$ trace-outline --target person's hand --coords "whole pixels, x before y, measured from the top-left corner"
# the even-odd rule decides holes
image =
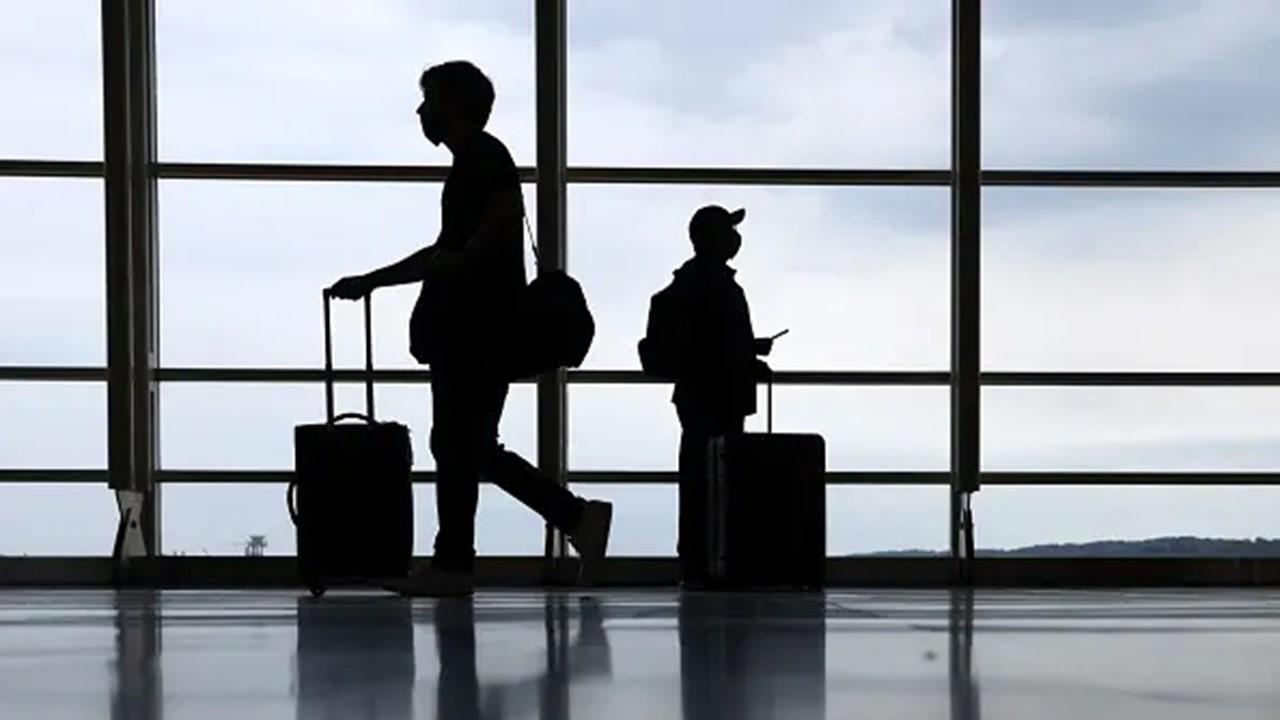
[[[758,380],[768,380],[772,378],[773,374],[773,369],[763,360],[755,359],[755,372]]]
[[[771,354],[774,342],[773,338],[758,338],[754,340],[755,354],[759,356],[767,356]]]
[[[347,300],[357,300],[369,295],[375,288],[366,276],[349,276],[341,279],[327,290],[329,296]]]

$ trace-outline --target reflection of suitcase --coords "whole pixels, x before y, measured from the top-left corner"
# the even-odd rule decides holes
[[[772,432],[772,387],[770,379],[768,406],[768,434],[751,433],[712,439],[708,449],[709,577],[713,585],[728,587],[784,587],[817,588],[823,587],[826,546],[825,442],[821,436],[809,434],[776,434]]]
[[[330,327],[329,297],[325,295],[325,379],[327,422],[295,427],[295,476],[288,489],[288,508],[296,530],[299,575],[314,595],[322,595],[331,579],[372,579],[407,575],[413,547],[413,500],[411,482],[412,453],[409,429],[400,423],[375,421],[373,411],[372,356],[369,298],[365,299],[366,383],[366,414],[334,415],[332,345]],[[338,424],[345,419],[359,420],[360,424]]]
[[[297,720],[352,720],[356,718],[414,718],[413,698],[416,676],[415,643],[411,601],[391,598],[333,597],[320,602],[307,598],[299,598],[296,607],[296,653],[294,657],[294,693]]]

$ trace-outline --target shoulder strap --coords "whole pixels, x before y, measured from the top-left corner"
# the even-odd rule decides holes
[[[522,213],[525,227],[528,232],[531,246],[535,260],[535,265],[541,266],[540,254],[536,242],[536,238],[532,229],[527,213]]]

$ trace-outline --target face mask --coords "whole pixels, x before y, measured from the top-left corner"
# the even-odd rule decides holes
[[[443,123],[438,112],[430,110],[420,117],[420,123],[425,137],[434,145],[439,146],[442,142],[444,138],[444,134]]]
[[[742,245],[742,241],[741,237],[735,234],[736,235],[726,240],[725,245],[726,259],[731,260],[736,257],[740,250]]]

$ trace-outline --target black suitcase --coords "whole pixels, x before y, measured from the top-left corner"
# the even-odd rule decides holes
[[[370,301],[366,296],[364,308],[365,340],[366,413],[334,414],[334,382],[329,297],[324,298],[325,338],[325,382],[327,423],[296,426],[294,431],[295,475],[287,491],[287,506],[296,531],[299,576],[314,596],[322,595],[332,581],[377,579],[408,574],[413,546],[413,500],[411,480],[412,452],[409,428],[402,424],[375,420],[373,399]],[[348,419],[359,421],[354,424],[339,424]]]
[[[768,396],[768,432],[744,434],[713,439],[708,446],[708,550],[708,574],[711,586],[724,588],[779,587],[820,589],[825,581],[826,531],[825,441],[816,434],[776,434],[772,432],[772,382],[770,378]]]

